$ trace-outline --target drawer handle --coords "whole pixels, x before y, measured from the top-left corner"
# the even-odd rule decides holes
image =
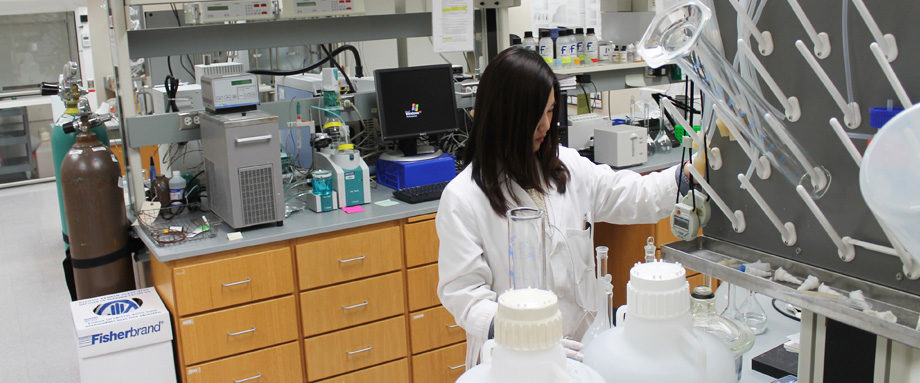
[[[222,286],[225,287],[230,287],[244,284],[249,283],[251,282],[251,278],[247,278],[247,279],[241,281],[230,283],[222,283]]]
[[[446,325],[446,328],[451,329],[455,328],[460,327],[458,324],[454,324],[452,325]]]
[[[369,302],[365,300],[364,302],[357,304],[349,306],[342,306],[342,309],[345,310],[349,310],[358,308],[366,306],[370,303]]]
[[[235,140],[237,144],[244,144],[270,141],[273,135],[269,134],[268,135],[256,136],[243,138],[239,138]]]
[[[363,255],[361,256],[349,259],[340,260],[338,261],[342,264],[358,261],[360,261],[366,259],[366,256]]]
[[[262,376],[261,372],[256,375],[248,378],[238,380],[234,379],[233,382],[236,383],[241,383],[258,379],[260,379]]]
[[[449,366],[448,369],[451,370],[457,370],[457,369],[465,367],[465,364],[460,364],[462,365],[453,366]]]
[[[353,355],[365,352],[372,350],[372,348],[374,347],[370,346],[365,347],[365,348],[353,351],[347,351],[346,354],[349,355]]]
[[[250,329],[232,333],[230,332],[227,333],[229,337],[230,336],[235,336],[244,334],[249,333],[255,332],[256,331],[256,327],[254,326]]]

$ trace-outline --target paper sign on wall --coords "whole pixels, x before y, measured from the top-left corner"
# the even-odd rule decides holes
[[[472,0],[432,0],[432,36],[433,48],[435,52],[474,51],[474,9]]]

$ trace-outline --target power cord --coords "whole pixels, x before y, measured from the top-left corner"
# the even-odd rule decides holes
[[[363,72],[363,68],[358,50],[353,45],[345,44],[333,50],[324,58],[319,61],[304,68],[290,71],[282,71],[258,69],[249,70],[248,73],[259,75],[287,76],[305,73],[320,67],[331,60],[329,59],[347,50],[351,51],[353,53],[355,60],[355,77],[359,78],[364,77]]]
[[[338,70],[343,76],[345,80],[348,85],[349,89],[347,93],[355,93],[356,89],[349,77],[342,67],[335,58],[331,55],[329,50],[326,45],[320,45],[327,56],[331,62]]]
[[[166,76],[164,83],[164,87],[166,92],[168,102],[166,112],[177,112],[179,111],[178,107],[176,103],[176,99],[179,86],[179,80],[171,74]]]

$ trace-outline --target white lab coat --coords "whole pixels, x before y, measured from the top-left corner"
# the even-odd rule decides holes
[[[559,157],[571,173],[565,194],[559,194],[552,186],[545,197],[547,213],[547,228],[548,286],[558,295],[560,309],[563,315],[564,335],[579,341],[592,320],[584,312],[596,312],[594,298],[593,223],[599,221],[620,224],[653,223],[669,215],[673,208],[677,187],[674,168],[643,176],[629,170],[615,171],[606,165],[595,165],[572,149],[560,147]],[[476,364],[482,344],[487,340],[490,326],[497,307],[497,293],[510,289],[507,224],[506,219],[493,211],[484,193],[471,178],[470,165],[444,188],[435,222],[440,243],[438,296],[444,306],[467,333],[467,369]],[[523,206],[536,207],[535,203],[521,187],[514,183],[513,191]],[[586,216],[593,229],[584,230]]]

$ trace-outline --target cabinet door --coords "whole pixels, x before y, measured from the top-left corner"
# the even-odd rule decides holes
[[[410,374],[408,363],[408,359],[401,359],[396,361],[373,367],[321,381],[320,383],[408,383]]]
[[[437,262],[438,258],[439,244],[434,219],[415,223],[409,223],[404,226],[404,230],[406,253],[406,267],[412,267]]]
[[[277,246],[228,258],[174,268],[175,290],[178,314],[182,316],[209,310],[286,294],[293,292],[293,274],[290,248],[286,243]]]
[[[430,265],[407,270],[408,298],[410,311],[414,311],[439,305],[440,302],[437,296],[438,272],[438,264]]]
[[[186,368],[186,383],[227,382],[265,382],[288,383],[303,383],[303,377],[300,350],[296,341],[286,344],[203,364],[193,367]]]
[[[298,337],[295,305],[293,295],[271,300],[181,319],[178,328],[182,340],[181,343],[186,364],[189,365],[294,340]]]
[[[304,334],[308,337],[314,335],[401,314],[405,311],[404,287],[402,273],[398,271],[381,276],[309,291],[301,294],[301,305]]]
[[[313,381],[393,360],[407,356],[407,339],[406,320],[404,316],[394,318],[311,338],[306,339],[304,343],[308,380]]]
[[[461,343],[455,345],[413,356],[413,382],[438,383],[454,383],[465,371],[466,343]]]
[[[453,316],[442,306],[415,312],[410,315],[410,325],[411,347],[412,353],[415,354],[431,350],[440,347],[463,341],[466,335],[465,331],[456,323]]]
[[[390,226],[381,228],[355,232],[355,233],[318,240],[309,240],[296,245],[298,277],[301,291],[313,288],[398,270],[402,264],[402,250],[399,226]]]

